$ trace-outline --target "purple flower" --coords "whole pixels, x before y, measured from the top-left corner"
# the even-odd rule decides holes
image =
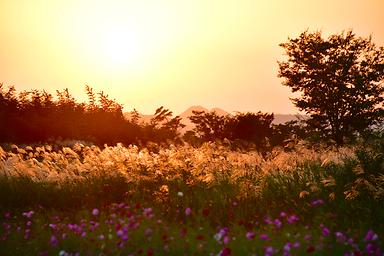
[[[96,216],[99,215],[99,210],[96,208],[95,207],[92,211],[92,215]]]
[[[152,208],[144,208],[143,213],[144,211],[144,215],[148,218],[152,218],[154,216]]]
[[[56,224],[49,224],[49,227],[53,229],[54,231],[57,227],[57,225]]]
[[[274,225],[278,228],[280,228],[282,226],[282,222],[278,219],[275,219],[273,222]]]
[[[223,242],[225,245],[229,243],[230,241],[230,237],[229,236],[225,236],[223,239]]]
[[[284,252],[289,252],[291,250],[292,246],[293,245],[289,242],[285,244],[283,248]]]
[[[273,221],[268,217],[267,216],[264,220],[266,224],[271,225],[273,224]]]
[[[365,252],[366,251],[368,255],[382,255],[382,252],[378,246],[374,244],[370,243],[368,243],[365,248]]]
[[[268,240],[269,240],[269,238],[267,234],[261,234],[260,237],[260,239],[265,241]]]
[[[35,211],[30,211],[28,212],[24,212],[23,211],[22,216],[29,218],[31,218],[33,216],[34,212]]]
[[[323,205],[324,204],[324,200],[320,199],[316,199],[318,200],[313,200],[311,203],[312,207],[313,206]]]
[[[268,256],[269,256],[273,255],[276,251],[272,246],[267,246],[265,249],[265,255]]]
[[[322,235],[325,237],[329,235],[330,234],[330,230],[326,227],[324,227],[326,226],[322,227]]]
[[[185,209],[185,215],[188,216],[191,214],[191,207],[190,209],[189,207]]]
[[[117,232],[117,236],[120,237],[122,237],[124,234],[123,230],[118,230]]]
[[[218,233],[217,232],[214,236],[215,240],[220,241],[221,239],[222,238],[227,235],[227,234],[229,230],[227,227],[223,227],[225,228],[221,228]]]
[[[287,222],[290,224],[292,224],[298,221],[299,219],[299,217],[295,215],[290,215],[289,217],[288,215]]]
[[[373,230],[369,230],[365,236],[364,241],[368,242],[369,241],[374,241],[378,239],[378,236]]]
[[[336,241],[339,243],[345,243],[347,239],[347,237],[341,232],[335,232]]]
[[[52,235],[50,238],[50,243],[52,247],[56,247],[58,244],[58,238],[57,240],[56,236]]]
[[[255,233],[253,232],[247,232],[246,234],[246,238],[249,240],[251,240],[255,238]]]

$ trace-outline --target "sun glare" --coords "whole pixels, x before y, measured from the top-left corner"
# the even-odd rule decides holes
[[[130,66],[135,64],[139,59],[142,51],[138,36],[134,31],[130,31],[126,29],[122,28],[114,27],[105,32],[101,41],[100,50],[101,50],[100,54],[103,56],[104,60],[108,62],[108,64],[114,67],[126,66]]]

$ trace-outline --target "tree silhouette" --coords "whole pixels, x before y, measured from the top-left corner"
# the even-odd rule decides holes
[[[192,111],[193,115],[188,118],[195,124],[194,131],[196,135],[204,141],[213,141],[222,139],[227,138],[231,135],[228,134],[229,123],[232,119],[227,116],[221,116],[214,112],[196,111]]]
[[[329,36],[326,40],[322,38],[321,32],[312,33],[305,31],[297,39],[288,39],[288,42],[279,45],[285,49],[287,57],[285,61],[279,62],[279,77],[284,78],[283,84],[291,88],[293,92],[302,93],[299,97],[292,99],[293,103],[301,110],[305,111],[310,116],[309,123],[323,132],[325,137],[333,139],[338,145],[344,144],[346,138],[351,138],[357,134],[363,132],[372,125],[378,122],[383,116],[383,100],[384,88],[383,84],[384,72],[384,47],[378,47],[372,42],[371,37],[367,38],[358,37],[351,31]]]
[[[233,124],[232,135],[233,138],[242,140],[249,141],[255,144],[258,150],[261,150],[268,146],[268,140],[272,135],[273,129],[271,125],[274,118],[274,114],[263,113],[259,111],[260,112],[254,113],[239,113],[235,116]]]

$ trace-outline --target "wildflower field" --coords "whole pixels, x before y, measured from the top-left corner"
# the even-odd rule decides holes
[[[77,144],[71,147],[57,147],[49,145],[20,147],[13,145],[6,150],[0,149],[0,255],[249,255],[383,255],[384,217],[384,157],[383,142],[361,145],[338,148],[319,146],[297,145],[291,150],[275,149],[262,156],[256,151],[231,150],[229,147],[209,142],[196,149],[189,145],[147,148],[120,145],[102,148]]]

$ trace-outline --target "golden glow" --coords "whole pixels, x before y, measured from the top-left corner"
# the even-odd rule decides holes
[[[380,0],[359,1],[355,0],[330,0],[316,1],[294,0],[290,1],[280,0],[197,0],[191,1],[169,0],[32,0],[0,0],[0,81],[7,85],[15,85],[18,90],[37,88],[54,92],[68,87],[75,97],[81,100],[85,100],[84,85],[88,84],[98,91],[103,90],[129,109],[135,108],[148,114],[162,105],[178,113],[192,105],[202,105],[208,108],[220,107],[228,111],[267,111],[281,113],[292,113],[296,111],[289,99],[290,93],[288,88],[281,86],[281,82],[277,77],[277,60],[282,58],[283,52],[277,44],[286,41],[288,36],[295,37],[305,29],[315,30],[322,29],[325,35],[338,32],[352,27],[358,35],[367,36],[371,34],[378,45],[384,45],[384,35],[382,30],[384,1]]]
[[[103,38],[100,42],[100,50],[104,57],[106,62],[109,62],[112,66],[129,65],[134,65],[138,58],[140,58],[140,53],[142,50],[136,34],[123,28],[114,27],[103,33],[102,32]]]

